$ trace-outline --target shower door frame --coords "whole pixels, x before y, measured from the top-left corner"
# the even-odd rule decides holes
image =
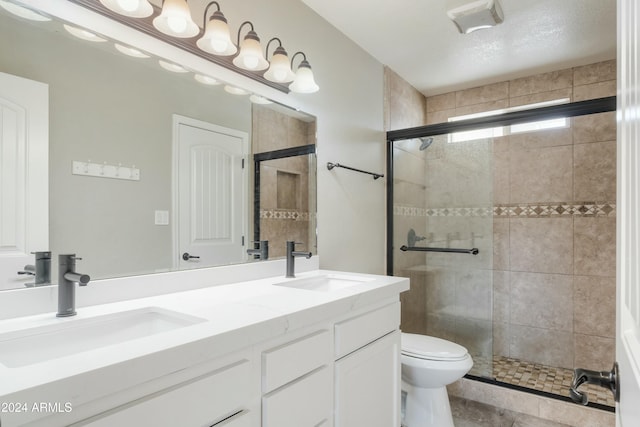
[[[616,111],[617,107],[616,96],[607,97],[558,105],[505,113],[498,115],[436,124],[389,131],[387,133],[386,196],[387,200],[386,209],[387,218],[386,225],[386,265],[387,275],[393,276],[394,261],[393,256],[394,250],[393,241],[394,211],[393,207],[394,187],[393,179],[394,167],[394,159],[393,150],[395,141],[448,134],[456,132],[467,131],[518,124],[529,122],[581,116]],[[498,381],[494,378],[484,377],[467,374],[465,378],[516,390],[564,401],[572,401],[568,396],[564,396]],[[616,409],[599,403],[589,402],[587,406],[611,412]]]
[[[510,112],[497,115],[409,128],[397,130],[387,131],[386,136],[387,141],[386,174],[387,179],[386,186],[386,275],[393,276],[394,261],[393,256],[393,224],[393,204],[394,190],[393,175],[394,169],[393,164],[394,160],[393,147],[395,141],[448,134],[456,132],[469,131],[525,123],[529,122],[573,117],[615,111],[617,106],[615,96],[607,97],[518,111]]]

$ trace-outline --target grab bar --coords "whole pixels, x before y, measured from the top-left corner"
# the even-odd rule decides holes
[[[409,247],[405,245],[400,247],[400,250],[405,251],[411,251],[434,252],[459,253],[477,255],[479,252],[478,248],[465,249],[449,248],[422,247]]]

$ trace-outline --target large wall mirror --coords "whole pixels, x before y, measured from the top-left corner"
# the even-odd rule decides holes
[[[0,72],[47,84],[49,93],[49,247],[31,250],[52,250],[52,282],[56,283],[55,266],[58,253],[75,253],[82,258],[82,270],[96,279],[256,261],[246,250],[254,247],[252,241],[277,236],[281,240],[303,240],[305,249],[316,253],[315,194],[315,155],[271,164],[263,173],[262,206],[254,207],[254,154],[315,144],[315,117],[277,104],[254,104],[249,97],[228,93],[223,86],[205,85],[195,80],[193,73],[175,73],[162,68],[156,58],[136,58],[122,54],[111,41],[91,42],[70,35],[59,21],[34,22],[18,18],[0,8]],[[31,278],[11,274],[0,279],[0,289],[22,288]],[[255,212],[263,218],[260,234],[255,234]],[[274,241],[272,245],[272,258],[283,254]]]

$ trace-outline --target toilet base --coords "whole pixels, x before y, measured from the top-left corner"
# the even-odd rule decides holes
[[[403,381],[402,384],[402,391],[406,392],[406,396],[403,400],[403,418],[402,423],[403,427],[454,427],[453,420],[446,387],[434,388],[417,388]]]

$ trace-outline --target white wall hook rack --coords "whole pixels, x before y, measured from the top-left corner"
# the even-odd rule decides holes
[[[118,165],[111,165],[106,163],[94,163],[90,161],[73,161],[72,170],[72,174],[105,178],[140,181],[140,169],[134,167],[136,166],[129,167]]]

